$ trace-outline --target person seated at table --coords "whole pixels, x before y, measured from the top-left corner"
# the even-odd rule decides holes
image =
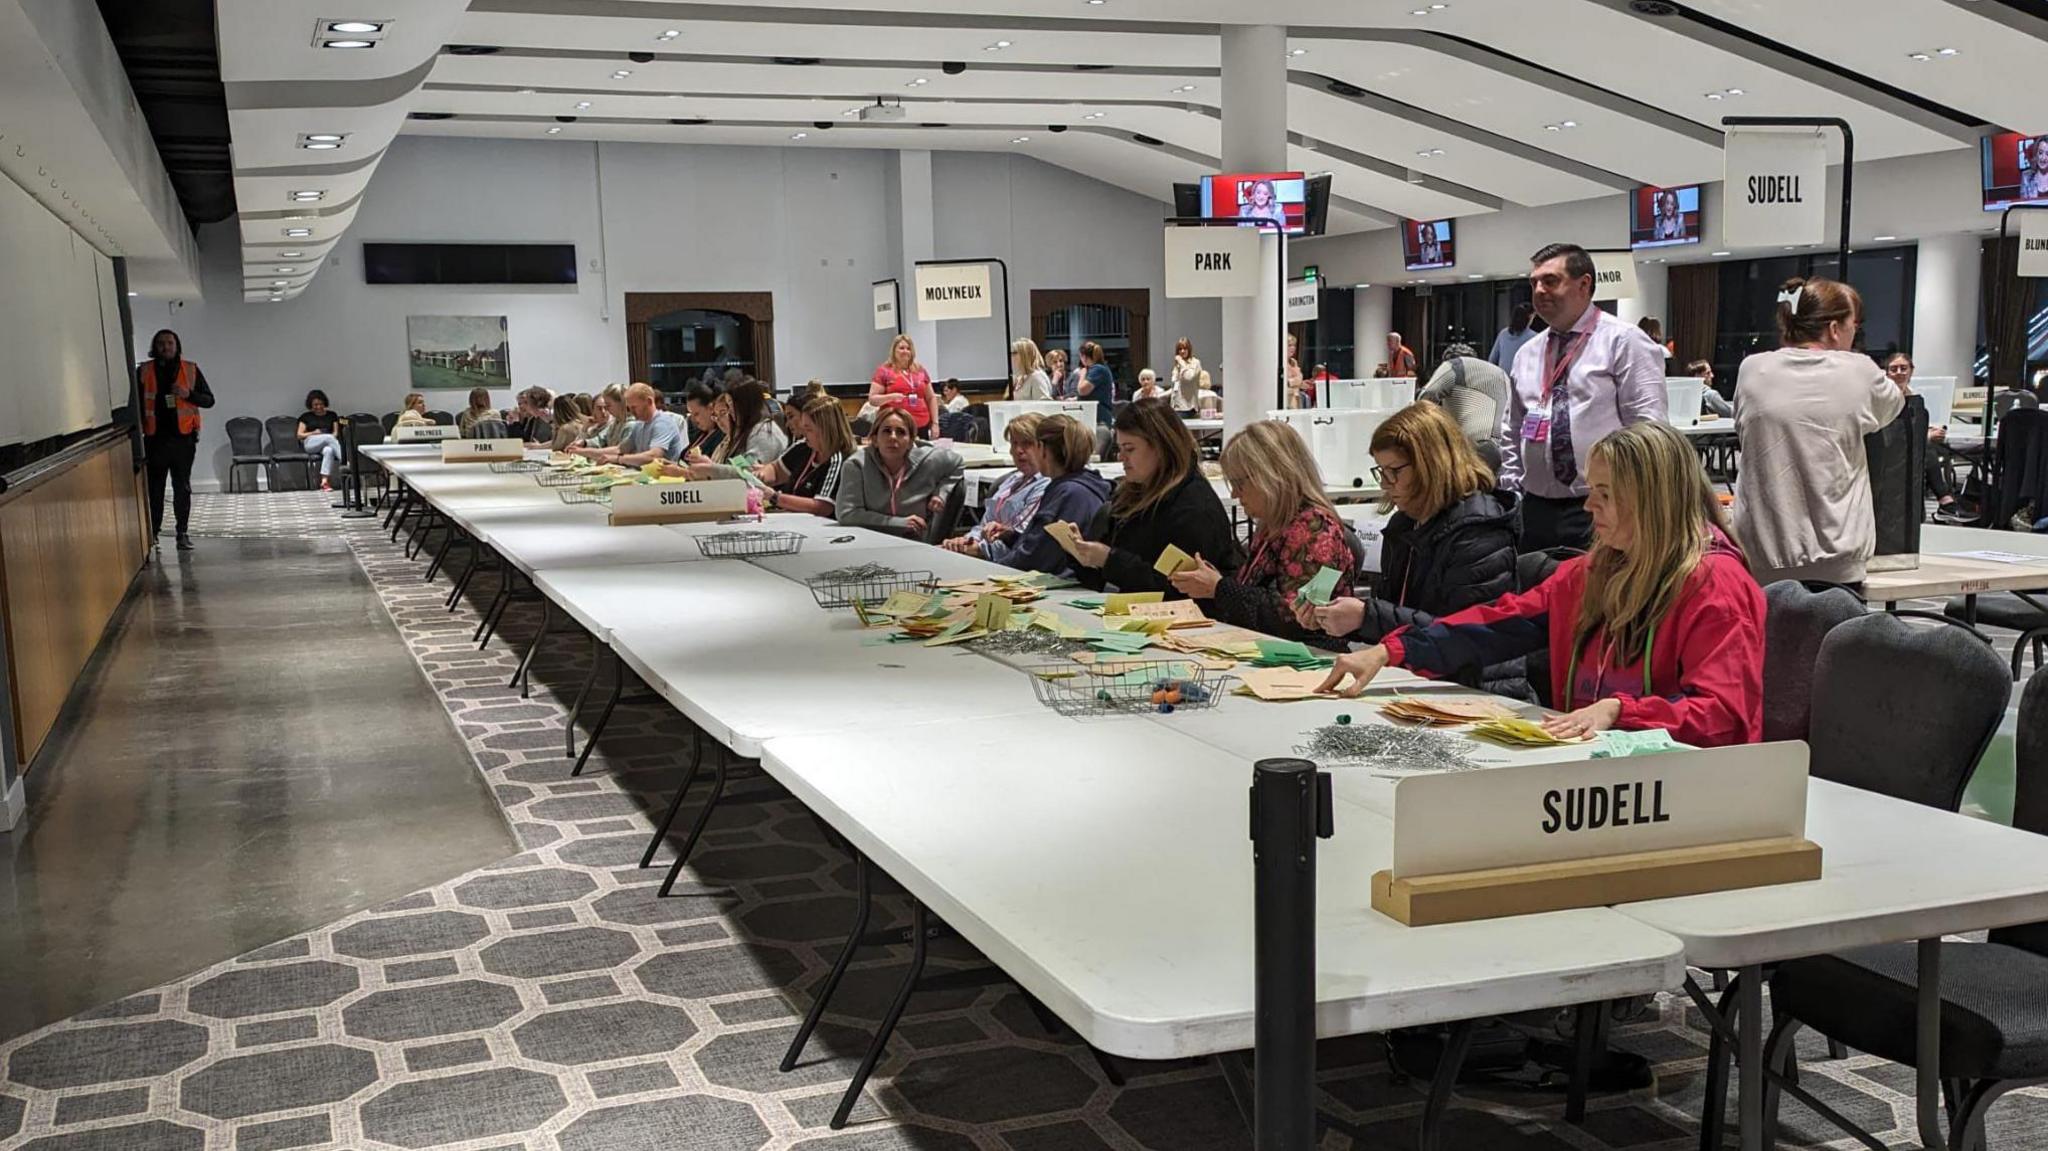
[[[306,411],[299,417],[296,434],[304,451],[316,462],[320,476],[320,491],[331,491],[331,479],[339,472],[342,450],[337,434],[338,415],[330,410],[327,395],[321,389],[312,389],[306,396]]]
[[[582,439],[587,421],[574,397],[566,393],[556,397],[552,406],[553,434],[549,442],[550,449],[559,453]]]
[[[1344,524],[1326,496],[1319,469],[1299,434],[1288,423],[1268,419],[1246,426],[1222,448],[1220,464],[1231,491],[1255,525],[1245,560],[1233,573],[1225,576],[1207,555],[1194,555],[1195,564],[1168,577],[1169,583],[1184,596],[1209,603],[1205,613],[1214,619],[1276,636],[1324,642],[1323,633],[1298,623],[1295,610],[1300,588],[1327,567],[1340,573],[1333,593],[1350,595],[1357,565]]]
[[[550,443],[553,436],[553,420],[551,414],[553,400],[547,389],[535,385],[518,393],[514,410],[507,414],[507,426],[509,435],[530,445]]]
[[[594,415],[585,425],[582,438],[570,447],[570,451],[600,448],[616,443],[623,434],[630,417],[624,404],[624,388],[617,384],[610,384],[594,400]]]
[[[1133,400],[1160,399],[1168,399],[1168,392],[1159,385],[1157,374],[1151,367],[1139,370],[1137,389],[1133,396]]]
[[[788,438],[768,412],[766,390],[759,381],[747,380],[718,397],[711,405],[712,418],[721,438],[710,452],[687,458],[694,463],[725,463],[743,456],[753,463],[777,460],[788,447]]]
[[[1968,523],[1974,520],[1974,515],[1967,514],[1958,502],[1954,479],[1951,470],[1956,453],[1947,444],[1948,426],[1931,424],[1927,431],[1927,446],[1924,465],[1924,482],[1926,490],[1937,498],[1936,517],[1946,523]],[[1898,350],[1884,360],[1884,372],[1904,396],[1912,394],[1911,381],[1916,371],[1910,354]]]
[[[427,414],[429,409],[423,393],[414,392],[406,394],[393,427],[427,426],[433,423]]]
[[[1756,742],[1761,738],[1764,601],[1691,446],[1680,432],[1659,421],[1645,421],[1614,431],[1591,448],[1587,510],[1595,523],[1591,553],[1568,560],[1538,587],[1397,631],[1373,646],[1339,657],[1322,687],[1356,697],[1385,666],[1401,666],[1431,676],[1457,678],[1547,648],[1553,674],[1561,668],[1554,714],[1541,721],[1549,733],[1566,739],[1610,729],[1665,729],[1677,742],[1704,747]]]
[[[1112,426],[1124,472],[1108,505],[1097,514],[1071,552],[1078,565],[1075,579],[1094,589],[1111,587],[1120,592],[1162,591],[1170,600],[1182,596],[1154,566],[1169,543],[1190,556],[1202,555],[1227,573],[1238,567],[1237,546],[1228,515],[1208,478],[1199,470],[1197,445],[1182,419],[1163,401],[1143,401],[1130,404],[1117,414]]]
[[[1073,576],[1074,562],[1061,545],[1047,531],[1048,526],[1059,521],[1071,524],[1092,522],[1111,495],[1111,483],[1088,467],[1095,447],[1095,430],[1064,414],[1041,418],[1027,452],[1047,484],[1028,523],[989,541],[972,535],[946,544],[950,549],[1024,571],[1040,571],[1062,576]]]
[[[1403,627],[1425,627],[1438,617],[1496,599],[1515,589],[1518,532],[1515,494],[1496,490],[1496,478],[1481,459],[1462,425],[1436,403],[1421,400],[1394,414],[1376,429],[1369,446],[1375,461],[1374,477],[1393,513],[1382,530],[1378,594],[1361,597],[1339,596],[1323,607],[1296,601],[1297,621],[1345,641],[1370,644]],[[1528,690],[1518,660],[1463,681],[1502,694],[1527,698]]]
[[[1002,477],[994,494],[984,505],[980,522],[965,535],[944,541],[947,550],[981,556],[983,545],[1012,540],[1032,522],[1049,481],[1039,472],[1036,457],[1036,436],[1045,416],[1038,413],[1023,413],[1007,421],[1004,433],[1015,470]]]
[[[694,480],[741,478],[766,491],[766,505],[772,509],[831,517],[834,512],[832,500],[843,464],[857,448],[838,401],[820,396],[789,412],[789,422],[800,439],[777,459],[753,465],[744,471],[733,464],[702,462],[690,464],[667,463],[663,467],[663,475],[683,474]]]
[[[957,378],[948,378],[943,382],[941,390],[941,409],[943,413],[965,413],[970,406],[970,401],[963,393]]]
[[[475,438],[474,426],[483,421],[502,421],[502,414],[491,407],[491,397],[487,388],[478,387],[470,390],[465,409],[457,415],[456,424],[459,436],[463,438]]]
[[[1704,359],[1691,361],[1687,366],[1687,376],[1702,380],[1702,404],[1704,412],[1717,417],[1728,418],[1733,416],[1734,410],[1732,403],[1721,395],[1714,385],[1715,376],[1712,364]]]
[[[923,539],[931,516],[940,512],[950,491],[962,482],[963,466],[958,454],[919,440],[915,414],[902,405],[894,404],[880,408],[874,418],[872,441],[843,468],[833,502],[836,517],[840,523],[871,528],[916,539]]]
[[[601,448],[582,450],[578,453],[602,463],[616,464],[627,467],[639,467],[657,460],[675,460],[681,455],[684,445],[684,436],[681,420],[673,413],[661,408],[658,391],[646,383],[636,382],[625,390],[625,405],[632,418],[615,443]]]

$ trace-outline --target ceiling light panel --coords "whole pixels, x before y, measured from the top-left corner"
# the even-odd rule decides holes
[[[316,19],[312,37],[313,47],[334,50],[365,50],[377,47],[389,34],[394,21],[383,18],[350,17]]]

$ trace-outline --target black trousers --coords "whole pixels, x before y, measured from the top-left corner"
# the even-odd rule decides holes
[[[1585,509],[1585,497],[1555,499],[1525,494],[1521,501],[1522,535],[1517,549],[1524,554],[1561,546],[1585,550],[1590,548],[1593,526],[1590,515]]]
[[[165,490],[167,479],[174,484],[174,504],[176,531],[181,536],[187,533],[192,504],[191,475],[196,456],[197,437],[159,436],[145,439],[145,448],[153,536],[161,534],[164,515]]]

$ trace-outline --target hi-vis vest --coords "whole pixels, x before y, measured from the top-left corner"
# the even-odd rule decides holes
[[[181,435],[194,436],[200,428],[200,409],[185,399],[196,382],[197,368],[192,362],[180,359],[174,386],[179,394],[176,404],[178,431]],[[154,435],[159,411],[156,363],[153,359],[139,368],[143,407],[143,428],[145,435]]]

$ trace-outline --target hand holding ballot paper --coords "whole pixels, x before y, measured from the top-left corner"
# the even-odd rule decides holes
[[[1046,533],[1081,566],[1098,570],[1108,561],[1109,549],[1106,544],[1086,540],[1080,528],[1068,521],[1056,521],[1046,526]]]

